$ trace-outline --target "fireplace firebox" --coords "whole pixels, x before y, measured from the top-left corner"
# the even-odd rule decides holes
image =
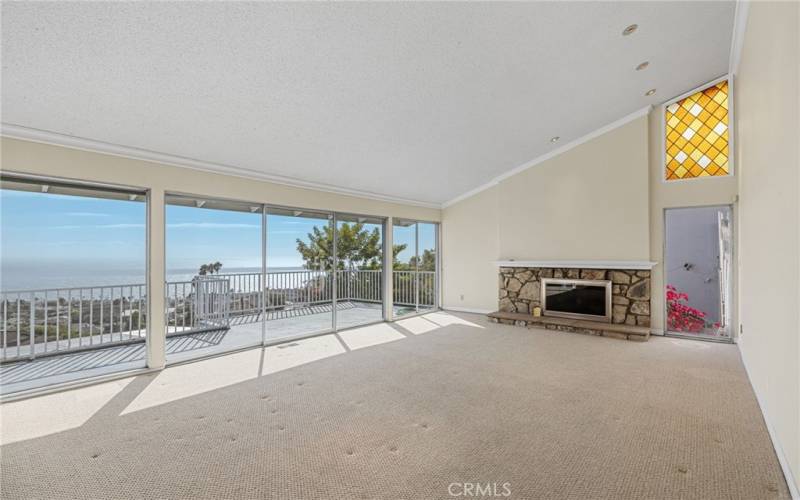
[[[553,316],[577,319],[585,319],[606,322],[612,322],[612,281],[607,280],[563,279],[541,278],[541,299],[543,314],[547,316]]]

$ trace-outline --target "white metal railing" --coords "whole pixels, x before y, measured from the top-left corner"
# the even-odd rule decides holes
[[[415,306],[418,302],[420,306],[430,307],[435,305],[436,284],[434,271],[393,271],[393,296],[395,305]]]
[[[289,271],[270,272],[266,274],[266,287],[267,311],[279,309],[294,308],[333,302],[332,271],[299,270]],[[383,272],[379,270],[340,270],[336,272],[337,286],[337,300],[353,300],[369,302],[383,302],[382,280]],[[230,280],[231,298],[231,314],[235,315],[260,313],[262,309],[261,273],[236,273],[212,275]]]
[[[146,288],[144,284],[121,285],[0,292],[2,313],[2,361],[61,352],[108,346],[128,342],[140,342],[145,340],[147,305]],[[333,302],[333,273],[329,271],[298,270],[267,273],[264,288],[261,273],[236,273],[199,276],[190,281],[166,282],[165,313],[167,335],[229,327],[230,317],[254,315],[254,322],[263,311],[296,310]],[[336,273],[337,301],[383,302],[383,272],[379,270],[340,270]],[[435,271],[393,271],[394,303],[407,307],[435,305]]]
[[[143,341],[145,337],[147,301],[145,284],[124,284],[120,285],[12,291],[0,292],[0,307],[2,315],[2,360],[24,358],[122,343]]]
[[[337,300],[351,300],[376,303],[381,303],[383,298],[383,286],[382,282],[383,274],[382,270],[339,270],[337,273]]]

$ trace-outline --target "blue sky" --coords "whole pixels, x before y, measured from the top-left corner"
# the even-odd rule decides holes
[[[145,256],[145,220],[146,208],[144,202],[128,202],[82,197],[13,191],[0,189],[0,220],[2,227],[0,234],[0,246],[3,267],[12,266],[57,265],[71,262],[76,264],[89,262],[120,269],[144,268]]]
[[[2,225],[0,244],[3,271],[29,269],[43,270],[57,268],[63,271],[100,270],[145,270],[145,203],[60,195],[0,190],[0,221]],[[204,263],[220,260],[226,268],[261,267],[261,218],[258,214],[168,205],[166,212],[167,271],[197,268]],[[269,267],[298,267],[303,264],[296,250],[296,238],[305,239],[314,226],[328,223],[322,219],[268,215],[268,245]],[[413,227],[395,227],[394,244],[406,243],[409,247],[398,257],[406,263],[414,252]],[[424,248],[434,248],[435,226],[423,223],[420,227],[420,254]]]
[[[395,226],[393,233],[393,241],[395,245],[406,244],[406,249],[398,254],[398,260],[402,262],[408,263],[415,251],[415,246],[414,242],[415,234],[415,226],[406,226],[408,227]],[[419,223],[419,251],[420,255],[427,249],[435,249],[435,224]]]

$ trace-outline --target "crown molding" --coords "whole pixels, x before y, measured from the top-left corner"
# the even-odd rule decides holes
[[[749,0],[737,0],[736,4],[729,62],[729,74],[733,76],[737,74],[743,48],[749,10],[750,3]]]
[[[254,180],[264,181],[287,186],[392,203],[436,209],[441,209],[441,204],[408,199],[320,183],[300,180],[239,167],[215,163],[169,154],[94,140],[6,123],[1,123],[0,128],[0,136],[73,149],[116,156],[131,159],[140,160],[212,173],[229,175]]]
[[[653,107],[649,105],[593,131],[558,148],[510,170],[477,187],[443,203],[442,208],[448,207],[475,195],[498,184],[502,181],[552,158],[560,155],[574,148],[628,123],[632,121],[648,114]]]

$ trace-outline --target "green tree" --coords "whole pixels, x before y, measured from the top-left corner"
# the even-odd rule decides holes
[[[339,227],[337,233],[337,253],[339,270],[360,270],[381,269],[383,260],[381,245],[380,231],[377,227],[370,230],[364,227],[364,223],[342,223]],[[332,270],[333,230],[331,225],[326,225],[321,228],[316,225],[307,236],[307,242],[297,239],[297,249],[304,261],[305,269],[322,270]],[[396,262],[397,255],[405,249],[407,245],[393,245],[393,256]]]
[[[436,255],[433,249],[425,249],[423,252],[422,257],[419,261],[419,271],[436,271]],[[417,263],[417,256],[412,256],[409,260],[409,269],[414,270]]]

